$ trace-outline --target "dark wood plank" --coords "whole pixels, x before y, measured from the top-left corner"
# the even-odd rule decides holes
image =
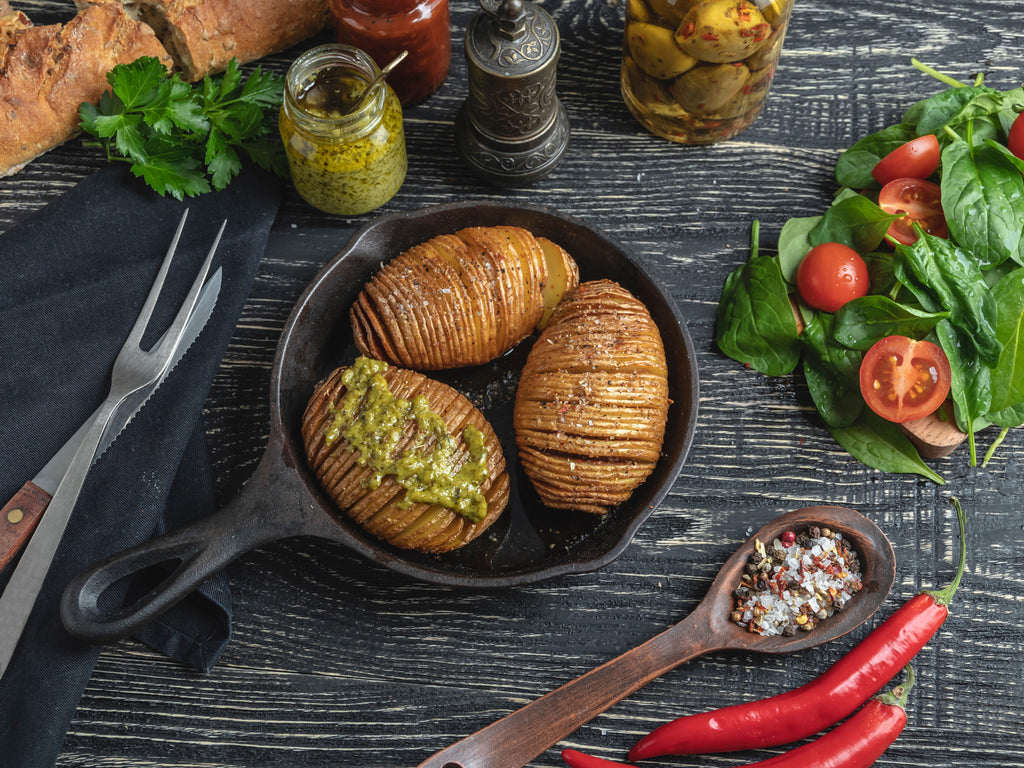
[[[319,766],[407,766],[648,638],[686,615],[700,600],[719,566],[746,535],[779,512],[823,501],[857,507],[875,519],[894,541],[898,566],[896,587],[874,625],[920,589],[943,585],[952,577],[956,541],[950,494],[958,495],[970,517],[968,573],[948,623],[916,660],[919,684],[910,701],[908,728],[879,765],[1024,767],[1024,743],[1015,713],[1024,705],[1024,610],[1019,579],[1024,556],[1024,439],[1012,433],[986,469],[968,467],[964,448],[934,464],[948,485],[876,472],[850,460],[823,430],[798,378],[762,378],[725,358],[713,347],[714,313],[724,277],[747,257],[751,221],[757,218],[768,241],[788,217],[823,211],[835,186],[831,168],[842,149],[941,87],[909,65],[912,55],[966,81],[980,70],[996,88],[1018,85],[1024,44],[1024,6],[995,0],[911,2],[798,3],[768,108],[753,127],[725,145],[683,148],[650,136],[630,117],[619,97],[618,73],[624,13],[622,0],[546,0],[563,36],[558,88],[573,125],[569,152],[557,170],[528,190],[498,190],[481,183],[463,167],[454,146],[454,117],[467,92],[462,36],[476,3],[458,0],[451,7],[455,57],[447,83],[429,102],[405,111],[411,166],[406,185],[384,211],[476,198],[535,202],[592,222],[632,249],[664,281],[686,318],[698,352],[701,392],[699,429],[689,460],[669,497],[618,561],[597,572],[516,589],[475,593],[410,582],[325,541],[283,541],[244,556],[233,567],[235,636],[218,667],[205,676],[190,673],[128,640],[103,652],[57,763],[63,768]],[[261,270],[210,396],[205,413],[223,501],[234,495],[256,466],[268,431],[267,388],[278,334],[303,287],[369,216],[346,220],[317,214],[288,191]],[[786,658],[722,653],[695,660],[646,687],[575,733],[562,744],[620,759],[636,738],[671,717],[784,691],[821,673],[872,627],[865,627],[840,641]],[[0,231],[22,221],[105,162],[77,139],[0,182]],[[40,24],[74,13],[64,0],[14,0]],[[766,757],[763,753],[660,760],[664,766],[733,765]],[[281,73],[302,47],[264,62]],[[562,765],[555,748],[531,764],[539,768]]]

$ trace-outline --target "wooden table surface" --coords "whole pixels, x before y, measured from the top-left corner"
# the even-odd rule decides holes
[[[906,107],[943,87],[910,66],[914,56],[965,82],[981,71],[991,86],[1007,90],[1023,80],[1024,4],[999,0],[830,3],[798,0],[768,107],[753,127],[727,143],[700,149],[673,145],[644,132],[620,101],[618,79],[625,0],[545,0],[563,36],[557,88],[573,127],[568,153],[555,171],[527,190],[499,190],[476,180],[454,149],[454,116],[468,93],[462,36],[477,3],[459,0],[452,3],[453,65],[446,83],[427,103],[405,110],[410,170],[401,192],[378,213],[475,198],[537,203],[588,221],[628,247],[670,289],[696,345],[701,392],[697,434],[688,460],[670,494],[619,559],[599,571],[512,589],[470,592],[411,581],[365,561],[335,544],[317,540],[286,540],[245,555],[232,566],[234,637],[215,670],[195,674],[129,640],[104,650],[66,738],[58,764],[64,768],[259,768],[309,766],[406,767],[662,631],[691,612],[726,558],[755,528],[781,512],[822,502],[854,507],[876,520],[893,542],[897,559],[896,584],[873,621],[836,642],[786,657],[721,652],[699,658],[654,681],[560,743],[619,760],[639,735],[676,716],[783,692],[819,675],[910,596],[951,579],[958,540],[950,495],[959,496],[968,514],[968,571],[948,622],[919,655],[907,728],[879,765],[1024,767],[1020,713],[1024,708],[1024,438],[1015,429],[986,468],[969,468],[965,448],[933,464],[949,484],[876,472],[847,457],[819,423],[800,378],[763,378],[721,355],[713,344],[715,307],[726,275],[747,258],[751,220],[770,238],[788,217],[822,212],[836,186],[831,171],[840,152],[863,135],[896,121]],[[210,396],[206,415],[222,501],[236,494],[262,454],[268,430],[267,386],[277,339],[295,299],[317,272],[373,214],[348,220],[319,214],[288,190],[256,282]],[[9,228],[104,164],[98,152],[75,141],[50,152],[13,177],[0,179],[0,230]],[[13,0],[39,24],[67,18],[74,12],[66,0]],[[651,764],[670,766],[730,766],[766,758],[769,752],[661,760]],[[282,73],[303,46],[264,62]],[[539,768],[563,765],[555,747],[530,764]]]

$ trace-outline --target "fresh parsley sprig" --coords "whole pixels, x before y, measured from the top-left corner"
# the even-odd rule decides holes
[[[257,67],[244,81],[238,61],[232,58],[222,76],[207,76],[198,84],[184,83],[177,74],[170,73],[156,57],[144,57],[128,64],[117,65],[106,75],[110,88],[96,105],[86,102],[79,108],[81,130],[98,139],[87,143],[103,148],[109,160],[130,162],[133,173],[162,195],[168,194],[179,200],[226,187],[242,168],[242,154],[263,168],[287,178],[287,163],[276,130],[277,111],[283,96],[284,79]]]

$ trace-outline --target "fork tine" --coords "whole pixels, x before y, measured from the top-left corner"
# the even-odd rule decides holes
[[[164,358],[168,363],[180,340],[185,327],[196,305],[200,291],[205,283],[211,267],[213,259],[227,223],[226,218],[222,223],[206,257],[198,272],[188,293],[181,305],[173,321],[165,333],[149,352],[149,354]]]
[[[181,217],[177,229],[148,295],[135,323],[130,332],[126,343],[138,345],[148,325],[160,294],[181,236],[188,214],[187,207]]]

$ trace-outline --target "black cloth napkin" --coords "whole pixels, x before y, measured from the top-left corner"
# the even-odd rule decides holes
[[[281,197],[280,182],[256,169],[247,169],[224,190],[181,202],[157,196],[120,165],[97,172],[0,238],[0,502],[1,506],[36,473],[105,398],[112,364],[144,302],[184,209],[190,211],[162,299],[143,344],[147,347],[168,325],[224,219],[229,220],[212,268],[223,267],[223,280],[216,308],[200,336],[149,401],[92,467],[12,663],[0,683],[0,767],[46,768],[54,764],[100,650],[67,634],[60,620],[59,605],[64,588],[73,577],[103,558],[214,511],[214,485],[202,421],[202,407],[252,285]],[[226,575],[220,574],[139,634],[140,641],[191,667],[207,671],[215,662],[231,634],[231,598]],[[17,560],[0,573],[0,588],[5,587]]]

